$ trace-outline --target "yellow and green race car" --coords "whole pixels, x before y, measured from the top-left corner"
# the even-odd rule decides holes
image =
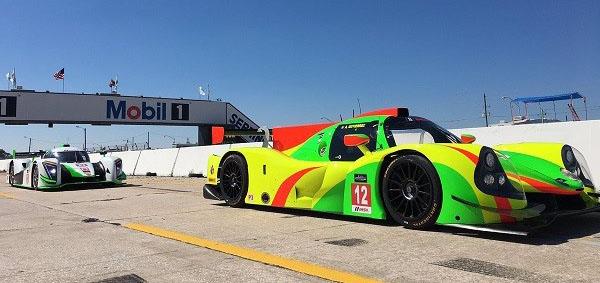
[[[600,210],[599,191],[595,188],[590,171],[582,154],[570,145],[551,143],[527,143],[500,145],[492,148],[471,143],[476,139],[469,135],[458,137],[427,119],[411,116],[407,108],[393,108],[370,112],[339,123],[274,128],[263,132],[267,141],[272,137],[272,146],[266,141],[262,148],[234,148],[221,156],[213,155],[209,157],[204,197],[224,201],[231,206],[238,207],[247,204],[303,209],[378,219],[391,218],[409,228],[422,229],[437,224],[484,230],[523,234],[536,227],[547,225],[557,216],[576,214]],[[228,133],[222,128],[214,127],[213,132],[213,143],[220,143]]]

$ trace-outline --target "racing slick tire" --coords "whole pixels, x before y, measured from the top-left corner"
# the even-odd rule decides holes
[[[409,229],[425,229],[430,227],[435,224],[440,212],[442,203],[442,194],[441,183],[438,175],[432,164],[426,158],[416,155],[405,155],[397,157],[391,161],[384,172],[382,183],[382,196],[387,212],[395,221]]]
[[[219,175],[221,193],[223,198],[227,204],[233,207],[242,207],[245,203],[245,199],[248,189],[248,173],[247,164],[244,158],[236,153],[231,155],[227,156],[223,162]]]
[[[36,165],[34,165],[32,169],[32,175],[31,186],[34,190],[38,190],[39,182],[39,177],[38,166]]]
[[[9,166],[9,176],[8,181],[9,179],[9,185],[12,186],[14,185],[14,164],[11,162]]]

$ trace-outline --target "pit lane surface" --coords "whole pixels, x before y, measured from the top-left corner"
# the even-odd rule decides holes
[[[180,178],[131,177],[126,187],[41,192],[0,185],[0,282],[92,282],[110,279],[114,282],[178,282],[247,281],[255,282],[325,281],[300,270],[293,270],[262,263],[260,259],[243,257],[128,228],[132,223],[174,233],[193,239],[229,244],[238,249],[245,249],[288,260],[317,266],[331,272],[351,273],[366,279],[405,282],[419,281],[432,282],[446,281],[463,282],[504,282],[517,281],[532,282],[597,281],[600,256],[600,214],[596,213],[557,220],[554,224],[529,237],[474,232],[440,226],[432,231],[407,230],[392,223],[301,211],[255,207],[236,209],[202,198],[203,179]]]

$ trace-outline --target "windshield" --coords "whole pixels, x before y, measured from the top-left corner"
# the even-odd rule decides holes
[[[450,132],[436,124],[426,119],[418,117],[409,117],[405,118],[391,117],[385,120],[384,128],[387,140],[390,147],[398,145],[413,143],[462,143],[460,139]]]
[[[62,163],[72,163],[89,162],[89,157],[87,153],[83,151],[67,151],[63,152],[54,152],[53,155],[56,158]]]

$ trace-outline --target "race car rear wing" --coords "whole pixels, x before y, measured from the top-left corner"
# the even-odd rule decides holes
[[[36,152],[17,152],[14,150],[13,149],[12,155],[12,159],[25,158],[27,158],[40,157],[44,155],[45,151],[41,150]]]

